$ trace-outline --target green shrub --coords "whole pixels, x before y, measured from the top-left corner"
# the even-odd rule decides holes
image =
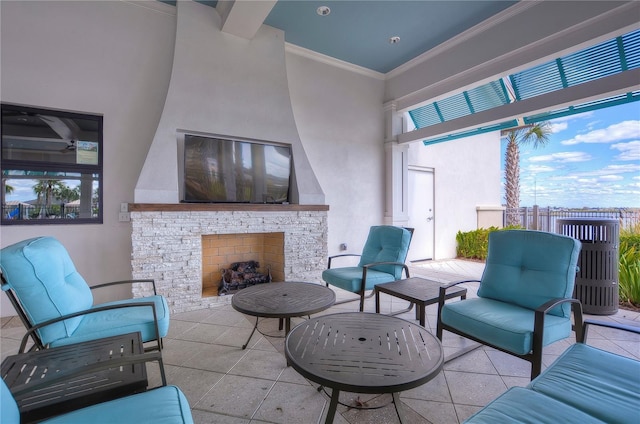
[[[457,257],[471,259],[485,260],[487,255],[488,241],[489,232],[490,233],[494,231],[522,228],[517,226],[509,226],[502,229],[493,226],[486,229],[482,228],[464,233],[459,231],[456,236],[457,246],[456,251]]]
[[[640,225],[637,225],[630,229],[621,230],[620,234],[619,255],[619,293],[620,301],[624,303],[630,303],[637,306],[640,305]]]

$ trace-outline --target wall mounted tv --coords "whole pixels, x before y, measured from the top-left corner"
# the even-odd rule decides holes
[[[186,133],[184,143],[184,183],[183,202],[238,203],[288,203],[292,160],[291,146],[259,142],[190,135]]]

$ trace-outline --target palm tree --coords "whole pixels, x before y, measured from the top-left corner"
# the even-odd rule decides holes
[[[64,184],[58,180],[39,180],[37,184],[33,186],[33,191],[37,194],[38,202],[41,206],[40,214],[40,218],[45,218],[52,204],[53,200],[59,196]]]
[[[507,147],[505,157],[505,188],[507,225],[519,225],[520,187],[519,181],[520,171],[519,160],[520,146],[532,143],[534,149],[541,147],[547,144],[549,140],[549,136],[552,132],[551,127],[548,122],[541,122],[535,124],[503,131],[502,135],[506,135],[507,141]]]
[[[14,192],[14,187],[10,185],[5,183],[4,186],[5,194],[10,194]]]

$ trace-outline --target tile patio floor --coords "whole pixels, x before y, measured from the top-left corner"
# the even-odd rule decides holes
[[[196,423],[242,424],[274,423],[311,424],[324,422],[329,398],[325,393],[316,391],[317,385],[308,381],[285,365],[283,332],[278,331],[276,319],[261,319],[259,326],[261,332],[275,337],[255,333],[246,351],[240,348],[250,334],[255,318],[242,315],[228,306],[171,315],[171,326],[163,352],[168,382],[181,388],[189,400]],[[436,378],[420,387],[400,393],[409,423],[459,423],[511,387],[527,385],[529,381],[530,366],[528,362],[483,346],[445,364],[444,369]],[[339,405],[335,424],[398,423],[390,395],[363,395],[343,393],[340,401],[349,406],[357,399],[376,409],[361,410]],[[442,282],[480,277],[484,264],[466,261],[449,260],[411,265],[411,274],[438,280]],[[589,334],[589,344],[624,355],[640,359],[640,338],[612,330],[592,328]],[[0,335],[0,347],[2,358],[15,353],[24,330],[18,319],[4,318]],[[640,326],[640,314],[620,309],[618,314],[596,318]],[[545,348],[544,365],[549,364],[574,341],[568,338]],[[445,331],[445,354],[449,355],[471,343]],[[382,295],[383,313],[405,308],[408,302]],[[436,304],[427,308],[427,327],[435,332]],[[334,306],[323,313],[358,310],[356,302]],[[157,365],[149,364],[150,386],[158,385],[160,380]],[[366,311],[375,311],[375,300],[367,299]],[[399,317],[414,321],[415,315],[412,311]],[[476,285],[469,283],[469,294],[475,293]],[[345,293],[337,293],[339,300],[353,295]],[[302,320],[293,319],[292,326]],[[99,416],[93,424],[100,424]]]

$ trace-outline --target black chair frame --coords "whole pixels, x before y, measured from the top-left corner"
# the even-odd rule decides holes
[[[465,280],[451,283],[441,287],[439,293],[436,336],[442,342],[443,330],[446,330],[481,344],[491,347],[495,349],[523,359],[531,363],[531,378],[532,380],[540,374],[542,366],[542,362],[544,327],[544,321],[548,312],[555,307],[564,303],[570,303],[573,316],[572,330],[575,332],[576,342],[583,342],[585,337],[585,331],[583,323],[583,314],[581,302],[577,299],[565,298],[552,299],[544,303],[534,310],[534,324],[532,350],[528,353],[523,355],[514,353],[475,337],[471,334],[466,333],[442,323],[441,316],[442,308],[444,304],[447,289],[462,283],[479,282],[479,280]]]

